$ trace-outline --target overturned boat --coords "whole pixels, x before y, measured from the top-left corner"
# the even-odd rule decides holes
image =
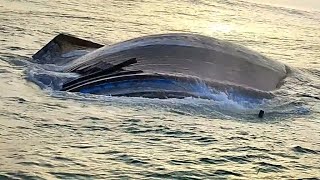
[[[193,97],[209,99],[213,98],[212,94],[223,92],[232,98],[241,98],[245,97],[256,98],[272,98],[272,92],[281,86],[283,80],[287,75],[287,67],[283,64],[267,58],[260,54],[238,45],[232,43],[201,35],[181,33],[173,33],[145,36],[110,45],[103,45],[65,34],[59,34],[33,56],[33,61],[39,64],[52,65],[59,67],[53,70],[65,73],[77,73],[77,77],[62,83],[58,90],[64,91],[116,96],[134,96],[154,98],[176,98]]]

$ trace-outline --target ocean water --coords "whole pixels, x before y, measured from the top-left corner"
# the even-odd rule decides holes
[[[0,0],[0,179],[204,179],[320,179],[320,10],[316,8],[299,8],[260,1],[232,0],[191,0],[171,1],[139,0],[108,1],[98,0],[91,1],[75,0],[66,1],[60,0],[43,1],[31,0]],[[191,32],[218,38],[243,45],[289,66],[293,72],[280,89],[273,92],[276,98],[255,104],[228,99],[223,93],[214,100],[203,100],[194,98],[161,100],[157,99],[95,96],[55,91],[49,88],[41,88],[30,81],[30,73],[35,65],[27,62],[33,54],[60,32],[65,32],[103,44],[109,44],[144,35],[173,32]],[[266,110],[265,116],[262,120],[256,117],[260,109]]]

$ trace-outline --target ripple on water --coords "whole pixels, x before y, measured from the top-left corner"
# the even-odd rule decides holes
[[[188,133],[186,136],[178,137],[176,138],[180,138],[178,139],[185,141],[189,143],[189,142],[193,142],[193,144],[202,146],[206,146],[217,142],[219,141],[213,137],[209,136],[190,135]]]
[[[219,158],[220,159],[205,158],[201,158],[198,160],[202,163],[209,164],[223,164],[229,162],[227,160]]]
[[[147,177],[161,178],[168,179],[192,179],[194,180],[203,179],[202,176],[207,176],[205,177],[211,178],[224,179],[230,176],[242,177],[243,175],[239,173],[226,170],[216,170],[212,173],[207,173],[200,171],[195,170],[191,170],[189,171],[175,171],[167,173],[150,173]]]
[[[30,173],[28,172],[18,171],[16,172],[11,172],[5,173],[2,175],[0,175],[0,178],[4,177],[4,179],[24,179],[33,180],[44,179],[40,177],[35,175],[30,175]]]
[[[155,172],[147,174],[146,177],[152,178],[169,179],[184,179],[199,180],[203,178],[199,178],[204,174],[199,173],[201,172],[193,171],[172,171],[174,172],[165,173]]]
[[[190,160],[185,160],[187,159],[183,160],[171,160],[167,163],[174,165],[181,165],[190,164],[194,164],[197,162]]]
[[[163,135],[166,137],[171,137],[176,138],[193,135],[196,133],[189,131],[185,130],[175,129],[162,125],[158,125],[152,126],[150,125],[138,124],[139,121],[130,121],[129,120],[130,124],[124,124],[121,126],[125,126],[125,132],[132,134],[144,134],[151,133]]]
[[[107,127],[103,126],[93,125],[84,125],[86,126],[81,126],[81,128],[85,129],[83,130],[94,131],[104,131],[102,132],[107,131],[111,131],[111,129]]]
[[[77,166],[82,167],[87,167],[89,166],[83,163],[79,162],[78,161],[78,160],[65,157],[61,156],[55,156],[50,158],[55,161],[56,164],[60,164],[55,166],[60,167],[67,167],[71,166],[73,167]]]
[[[289,169],[281,165],[275,164],[264,162],[258,162],[254,164],[260,165],[259,166],[258,169],[258,173],[261,172],[267,173],[274,172],[282,172],[284,170]]]
[[[65,129],[73,131],[77,131],[78,129],[78,128],[70,124],[66,124],[50,123],[38,123],[34,125],[39,128],[47,128],[51,130],[54,129]]]
[[[49,168],[54,168],[55,166],[55,165],[45,162],[37,162],[31,161],[33,162],[29,161],[25,161],[23,162],[22,162],[17,163],[23,165],[28,166],[35,166]]]
[[[129,165],[140,166],[145,166],[150,164],[146,161],[136,158],[126,154],[120,154],[122,155],[118,155],[114,158],[113,159],[117,161],[123,162]]]
[[[59,156],[55,156],[53,157],[52,158],[52,159],[62,161],[70,161],[71,163],[72,159],[65,157]]]
[[[242,152],[246,151],[244,152],[253,151],[263,152],[267,153],[271,151],[270,150],[263,148],[256,147],[252,146],[240,146],[242,147],[231,148],[223,149],[219,149],[219,151],[224,152]]]
[[[239,177],[244,176],[242,174],[229,171],[225,170],[217,170],[213,173],[216,175],[223,176],[235,176]]]
[[[215,138],[207,136],[203,136],[205,137],[200,137],[195,139],[195,141],[197,141],[201,143],[210,144],[211,143],[219,141],[215,139]]]
[[[121,151],[113,150],[108,150],[110,151],[97,152],[94,154],[103,154],[110,155],[108,154],[112,155],[122,153]]]
[[[229,138],[226,139],[233,140],[240,140],[249,141],[249,139],[244,137],[238,136],[233,136]]]
[[[84,173],[74,172],[75,173],[71,172],[50,172],[50,174],[54,175],[56,178],[61,179],[85,179],[83,180],[89,179],[93,179],[98,177],[95,175],[88,174]]]
[[[292,148],[293,151],[299,153],[315,154],[319,154],[320,152],[320,151],[310,149],[301,147],[302,146],[296,146]]]
[[[84,120],[89,120],[98,121],[105,120],[105,119],[97,117],[90,116],[86,116],[79,119],[79,120],[83,121]]]
[[[73,148],[84,149],[94,148],[97,146],[92,145],[81,144],[77,145],[70,145],[69,147]]]
[[[0,69],[0,74],[5,73],[11,73],[9,70],[5,69]]]
[[[224,158],[232,162],[235,162],[240,164],[244,164],[252,162],[247,156],[221,156]]]

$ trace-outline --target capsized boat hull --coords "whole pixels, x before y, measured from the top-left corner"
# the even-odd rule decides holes
[[[238,95],[246,97],[263,98],[272,98],[272,91],[280,87],[283,79],[287,76],[287,67],[283,64],[267,58],[241,46],[206,36],[191,34],[164,34],[141,37],[107,46],[74,37],[70,35],[60,34],[51,41],[33,56],[34,61],[41,64],[52,64],[59,68],[54,71],[79,74],[79,77],[68,82],[64,82],[59,90],[103,95],[122,96],[137,96],[157,98],[186,97],[212,98],[212,94],[223,92],[233,96]]]

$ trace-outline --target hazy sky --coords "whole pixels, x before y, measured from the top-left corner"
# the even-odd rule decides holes
[[[320,0],[246,0],[248,1],[255,2],[259,2],[269,4],[274,4],[278,5],[283,6],[294,8],[303,9],[309,9],[320,10]]]

